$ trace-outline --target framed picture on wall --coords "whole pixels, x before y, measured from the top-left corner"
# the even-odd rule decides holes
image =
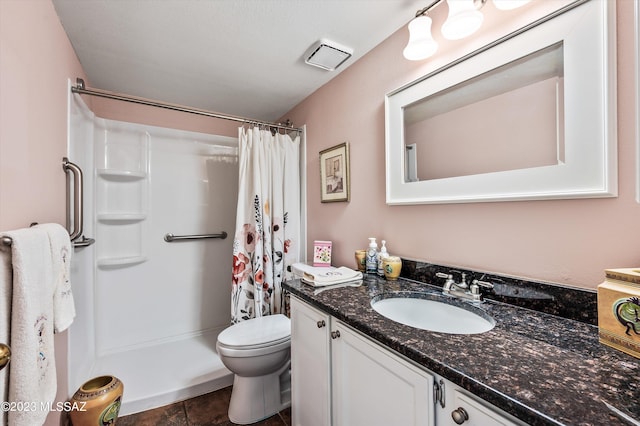
[[[329,202],[350,201],[349,153],[348,143],[345,142],[324,150],[320,153],[321,202]]]

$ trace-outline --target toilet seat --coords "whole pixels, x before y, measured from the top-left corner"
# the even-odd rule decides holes
[[[289,344],[290,340],[291,328],[289,318],[282,314],[278,314],[256,318],[236,324],[222,331],[218,336],[217,346],[235,351],[250,350],[272,347],[279,347],[283,344]]]

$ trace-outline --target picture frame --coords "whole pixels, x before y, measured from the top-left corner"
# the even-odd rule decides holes
[[[349,153],[349,146],[347,141],[319,152],[320,166],[321,198],[321,202],[337,202],[350,201],[350,186]]]

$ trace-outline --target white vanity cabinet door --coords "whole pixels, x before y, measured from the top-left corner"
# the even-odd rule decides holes
[[[333,320],[331,328],[331,339],[332,417],[334,426],[350,426],[361,425],[374,426],[401,425],[406,426],[419,425],[434,426],[433,376],[425,371],[418,368],[347,327],[339,321]]]
[[[329,336],[330,316],[314,308],[292,296],[290,305],[291,319],[291,375],[292,397],[292,425],[297,426],[329,426],[331,421],[330,390],[330,340]]]
[[[505,416],[509,414],[502,414],[497,412],[498,408],[494,409],[486,403],[478,400],[455,388],[453,405],[445,409],[448,414],[448,421],[445,425],[456,425],[451,415],[454,410],[464,410],[468,418],[459,424],[466,426],[517,426],[525,424],[514,418],[513,421]]]

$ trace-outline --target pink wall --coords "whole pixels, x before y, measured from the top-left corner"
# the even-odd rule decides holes
[[[440,51],[431,59],[420,62],[406,61],[401,54],[409,35],[404,27],[289,112],[285,117],[307,125],[308,211],[308,254],[314,239],[333,240],[334,263],[354,266],[353,250],[364,248],[370,235],[385,240],[390,253],[436,263],[549,281],[578,287],[595,288],[604,278],[603,269],[640,266],[640,205],[634,201],[635,175],[633,51],[633,1],[617,1],[618,61],[618,84],[619,194],[618,198],[602,199],[398,206],[388,206],[385,202],[385,171],[384,100],[385,94],[479,47],[490,39],[522,24],[527,18],[524,14],[542,16],[545,8],[557,7],[559,1],[531,2],[521,10],[492,13],[492,3],[487,1],[483,30],[470,40],[446,42],[440,38]],[[351,201],[347,203],[320,203],[318,151],[345,141],[350,143],[351,173]],[[437,7],[433,22],[443,22],[442,11]]]

